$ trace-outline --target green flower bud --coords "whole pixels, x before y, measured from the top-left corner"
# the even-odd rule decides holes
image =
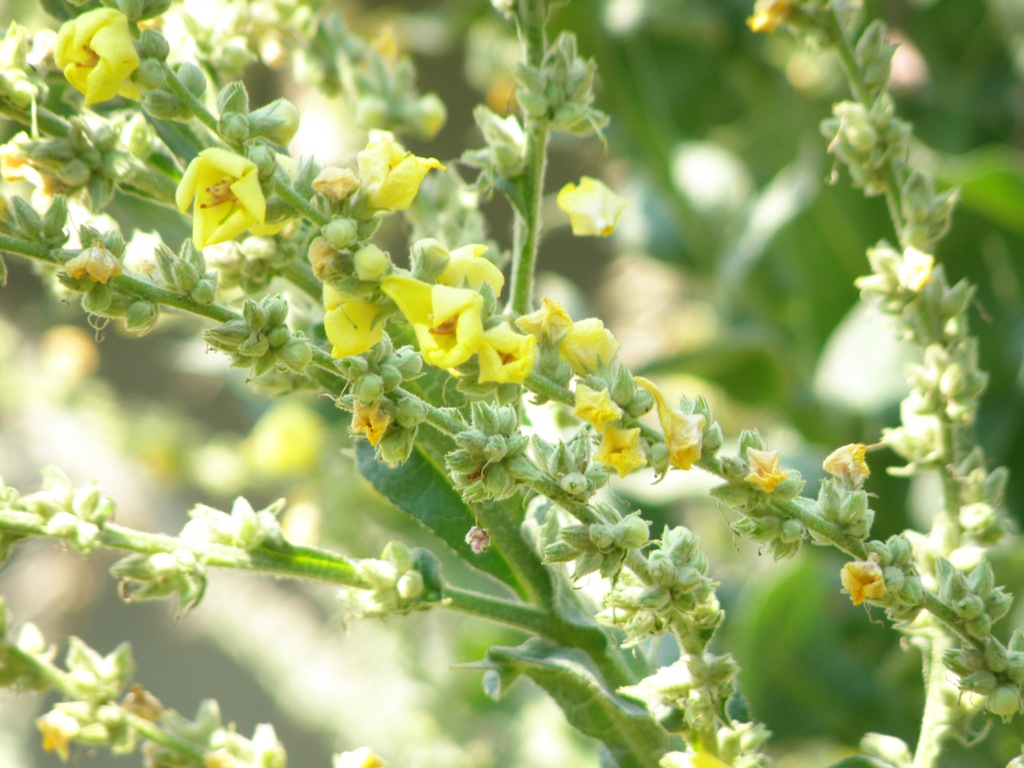
[[[207,344],[216,349],[227,352],[233,352],[250,336],[250,329],[244,321],[234,320],[219,326],[203,331],[203,337]]]
[[[175,72],[182,85],[194,96],[198,98],[202,96],[206,89],[207,85],[207,78],[199,67],[186,61],[175,68]]]
[[[421,373],[423,365],[423,359],[418,353],[410,348],[406,347],[396,353],[396,359],[395,363],[404,380],[410,380],[416,378]]]
[[[414,446],[415,431],[389,429],[378,444],[377,449],[382,461],[392,466],[405,462],[411,454]]]
[[[221,117],[217,124],[218,131],[224,140],[232,144],[240,144],[246,141],[250,137],[249,129],[249,125],[244,115],[235,113],[229,113]]]
[[[405,397],[397,405],[395,411],[395,420],[401,426],[407,429],[413,429],[425,419],[426,411],[424,404],[420,401],[416,399]]]
[[[53,200],[43,219],[41,231],[43,236],[47,241],[62,244],[68,239],[64,228],[67,222],[68,214],[67,198],[63,195],[57,195]]]
[[[140,99],[141,104],[148,113],[157,119],[170,120],[182,120],[189,117],[189,111],[185,104],[172,91],[161,89],[155,90],[149,90],[143,93]]]
[[[197,303],[203,305],[209,305],[213,303],[216,297],[216,278],[215,277],[207,277],[199,281],[193,289],[189,292],[190,298]]]
[[[282,98],[274,101],[252,112],[249,116],[249,126],[252,133],[280,145],[287,145],[294,137],[299,127],[300,115],[298,109],[289,101]]]
[[[710,422],[710,418],[707,422],[711,425],[704,428],[702,446],[702,453],[706,455],[711,455],[720,449],[724,441],[723,431],[717,422]]]
[[[274,326],[284,323],[287,318],[288,312],[288,307],[286,302],[277,295],[264,300],[264,305],[267,311],[267,325]]]
[[[113,292],[109,285],[105,284],[96,283],[82,296],[82,305],[86,312],[101,315],[110,307],[113,297]]]
[[[1015,715],[1022,711],[1022,703],[1020,689],[1004,684],[997,687],[988,697],[985,704],[987,710],[1007,721]]]
[[[410,570],[400,577],[396,585],[396,590],[401,598],[406,601],[410,601],[415,600],[423,594],[424,588],[424,581],[422,576],[418,571]]]
[[[301,334],[291,337],[287,343],[278,350],[278,355],[281,361],[290,369],[295,372],[300,372],[306,368],[312,360],[313,350],[310,344],[309,344]]]
[[[381,377],[376,374],[368,373],[359,377],[355,382],[353,388],[353,392],[359,402],[365,405],[379,400],[384,394],[384,383]]]
[[[639,548],[645,545],[649,539],[649,534],[648,523],[636,514],[626,518],[617,525],[617,537],[622,546],[626,548]]]
[[[158,63],[163,61],[167,58],[169,51],[169,44],[165,37],[159,32],[153,29],[144,29],[140,34],[137,46],[140,59],[147,60],[154,60]]]
[[[445,269],[450,261],[449,252],[440,241],[431,238],[418,241],[412,245],[410,256],[413,276],[422,281],[432,283]]]
[[[374,244],[368,244],[355,253],[354,260],[355,274],[361,280],[368,282],[378,282],[385,276],[391,264],[389,256]]]
[[[586,494],[588,487],[587,479],[581,472],[571,472],[560,477],[559,484],[563,491],[574,497],[582,497]]]
[[[324,237],[334,249],[341,250],[346,248],[356,242],[358,231],[357,223],[352,219],[340,217],[335,217],[322,230]]]
[[[429,93],[420,97],[415,104],[412,119],[417,135],[421,138],[427,140],[434,138],[443,126],[447,118],[447,111],[444,103],[436,93]]]
[[[129,306],[127,315],[125,317],[125,326],[127,330],[138,332],[141,335],[148,333],[154,326],[158,318],[158,310],[156,305],[148,301],[135,301]]]
[[[217,97],[217,109],[222,119],[230,115],[246,116],[249,111],[249,97],[244,84],[240,81],[234,81],[229,83],[220,90]],[[248,133],[248,125],[246,125],[246,133]]]
[[[240,356],[252,358],[261,358],[269,352],[270,346],[265,334],[257,332],[252,332],[246,340],[239,344],[235,351]]]
[[[246,145],[245,150],[245,154],[248,159],[257,165],[258,171],[258,178],[262,180],[267,180],[273,176],[277,167],[277,154],[268,146],[261,142]]]
[[[270,348],[275,349],[284,345],[291,337],[291,333],[286,326],[278,325],[267,332],[266,336]]]
[[[379,96],[367,95],[358,99],[356,106],[356,120],[359,126],[366,129],[385,128],[388,120],[388,110],[387,103]]]

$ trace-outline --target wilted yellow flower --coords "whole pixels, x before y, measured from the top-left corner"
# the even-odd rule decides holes
[[[504,284],[504,277],[500,269],[482,255],[488,248],[483,244],[470,244],[450,251],[448,265],[436,280],[440,283],[454,287],[468,287],[477,292],[484,283],[489,284],[496,297],[500,294]]]
[[[479,382],[522,383],[532,371],[535,357],[536,340],[533,336],[516,333],[506,321],[484,332],[482,345],[478,348]]]
[[[384,210],[405,210],[410,206],[426,174],[433,169],[443,170],[445,166],[435,158],[421,158],[412,154],[396,141],[391,133],[383,131],[371,131],[369,144],[357,156],[360,184],[371,207]]]
[[[765,451],[752,448],[747,448],[747,458],[751,472],[743,479],[747,482],[757,486],[766,492],[770,492],[789,475],[778,467],[778,451]]]
[[[381,290],[392,299],[413,328],[419,342],[421,354],[427,363],[442,368],[453,368],[467,361],[480,347],[484,339],[482,324],[483,298],[473,290],[440,285],[431,285],[404,275],[391,275],[382,281]]]
[[[614,427],[607,427],[602,434],[602,441],[598,450],[594,455],[594,459],[607,466],[616,470],[620,477],[624,477],[636,469],[646,465],[647,459],[640,445],[640,428],[622,429]]]
[[[858,489],[870,474],[865,458],[867,447],[863,444],[850,444],[841,447],[832,452],[823,462],[823,469],[847,485]]]
[[[559,208],[569,216],[573,234],[579,236],[607,236],[613,233],[620,218],[626,207],[626,201],[614,193],[603,182],[588,176],[582,176],[579,185],[571,183],[565,185],[558,194],[557,201]]]
[[[353,413],[351,431],[364,435],[372,446],[377,445],[391,423],[392,417],[381,409],[381,404],[379,400],[368,404],[356,403]]]
[[[522,316],[516,320],[516,325],[525,332],[531,334],[540,340],[545,340],[553,344],[559,343],[573,326],[573,321],[557,301],[545,298],[542,302],[542,308],[536,311]]]
[[[757,0],[754,7],[754,13],[746,21],[749,28],[756,33],[762,32],[771,33],[775,31],[780,24],[784,22],[793,11],[794,5],[794,0]]]
[[[325,283],[323,292],[325,311],[324,324],[327,337],[333,346],[332,354],[336,359],[360,354],[378,343],[383,336],[384,324],[381,319],[383,308],[362,298],[342,293]]]
[[[642,377],[635,377],[636,383],[643,387],[654,396],[666,445],[669,450],[669,459],[671,464],[682,469],[688,469],[701,457],[705,416],[697,414],[687,414],[672,406],[654,383]]]
[[[128,80],[141,63],[130,34],[127,17],[119,11],[107,8],[97,8],[64,23],[59,30],[54,53],[55,62],[72,86],[85,95],[84,104],[89,105],[111,99],[119,95],[137,100],[141,92],[139,87]]]
[[[907,247],[904,252],[902,261],[896,272],[901,286],[915,293],[921,291],[925,285],[931,281],[935,261],[933,256],[912,247]]]
[[[572,325],[563,337],[560,346],[561,354],[570,364],[575,372],[580,375],[595,371],[602,365],[610,366],[620,347],[619,343],[599,318],[587,318]]]
[[[867,599],[876,599],[882,597],[886,591],[882,570],[875,558],[864,561],[852,561],[845,564],[841,572],[841,581],[845,589],[849,592],[854,605],[858,605]]]
[[[64,263],[64,271],[68,276],[76,279],[87,276],[99,283],[106,284],[110,278],[120,275],[123,271],[120,261],[102,243],[97,242]]]
[[[324,195],[333,201],[340,202],[346,199],[360,187],[359,180],[351,169],[329,166],[322,169],[311,184],[313,190]]]
[[[622,418],[623,413],[620,407],[611,399],[608,389],[595,390],[579,382],[575,391],[575,400],[574,415],[594,426],[599,432],[603,432],[607,425]]]
[[[258,235],[275,234],[284,224],[266,225],[266,202],[259,184],[255,163],[233,152],[218,147],[202,150],[189,164],[176,191],[176,204],[183,213],[193,204],[193,241],[197,248],[230,240],[247,229]]]
[[[37,718],[36,724],[42,735],[42,746],[45,751],[55,751],[64,763],[68,761],[70,740],[76,736],[81,729],[77,720],[63,711],[53,709],[43,716]]]

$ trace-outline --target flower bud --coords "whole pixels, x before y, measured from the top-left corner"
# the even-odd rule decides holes
[[[127,330],[138,332],[141,335],[148,333],[154,326],[158,318],[158,311],[156,305],[148,301],[135,301],[129,306],[127,315],[125,317],[125,326]]]
[[[167,57],[169,52],[169,44],[165,37],[159,32],[153,29],[144,29],[141,33],[137,45],[137,47],[140,59],[144,59],[156,60],[157,63],[164,61]]]
[[[244,115],[233,113],[229,113],[221,117],[217,124],[218,131],[225,141],[231,144],[240,144],[246,141],[250,136],[249,125]]]
[[[353,388],[353,393],[360,402],[364,404],[368,404],[380,399],[384,393],[384,383],[381,377],[376,374],[368,373],[359,377],[355,382]]]
[[[415,104],[412,119],[417,135],[421,138],[427,140],[434,138],[443,126],[447,118],[447,111],[444,103],[436,93],[429,93],[420,97]]]
[[[297,107],[288,100],[280,98],[250,113],[249,118],[249,128],[253,135],[262,137],[276,144],[287,145],[294,137],[299,127],[300,115]]]
[[[278,351],[278,357],[288,368],[295,372],[300,372],[306,368],[312,360],[313,350],[310,344],[300,335],[291,337]]]
[[[385,276],[391,263],[388,255],[375,245],[369,243],[354,254],[355,275],[361,280],[369,282],[377,282]]]

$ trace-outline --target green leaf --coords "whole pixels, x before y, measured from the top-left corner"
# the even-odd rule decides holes
[[[392,468],[374,458],[374,450],[367,442],[360,442],[356,449],[359,470],[370,482],[374,488],[400,509],[413,517],[442,539],[458,556],[474,567],[490,575],[519,592],[520,586],[512,569],[496,547],[478,555],[472,553],[465,541],[466,532],[476,523],[476,516],[450,484],[441,466],[430,458],[419,442],[409,459],[400,466]]]
[[[563,648],[547,641],[534,638],[517,647],[494,647],[489,650],[485,661],[480,665],[489,671],[485,681],[487,692],[495,698],[500,697],[519,676],[526,675],[547,692],[562,709],[571,725],[583,733],[603,743],[619,768],[648,768],[655,765],[669,747],[668,735],[656,724],[645,709],[618,696],[605,685],[586,654],[579,650]]]

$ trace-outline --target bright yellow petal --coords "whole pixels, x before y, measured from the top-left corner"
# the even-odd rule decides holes
[[[639,442],[640,428],[624,429],[609,427],[602,434],[602,441],[598,450],[594,455],[594,459],[607,466],[616,470],[620,477],[624,477],[633,471],[646,465],[647,460]]]
[[[484,283],[489,284],[496,297],[500,294],[504,284],[504,277],[500,269],[490,261],[482,256],[488,248],[481,244],[471,244],[450,251],[448,265],[438,278],[439,283],[455,287],[467,286],[477,292]]]
[[[325,286],[325,305],[327,309],[324,319],[325,330],[328,340],[333,344],[332,357],[341,358],[361,354],[379,342],[383,336],[384,324],[377,321],[383,308],[357,297],[347,296]]]
[[[614,193],[600,181],[591,177],[583,176],[579,185],[567,184],[560,191],[557,197],[558,207],[569,216],[573,234],[579,236],[608,236],[614,231],[620,218],[626,207],[626,201]]]
[[[497,326],[484,332],[482,345],[478,351],[479,375],[479,382],[522,383],[532,371],[535,357],[536,338],[516,333],[506,321]]]

